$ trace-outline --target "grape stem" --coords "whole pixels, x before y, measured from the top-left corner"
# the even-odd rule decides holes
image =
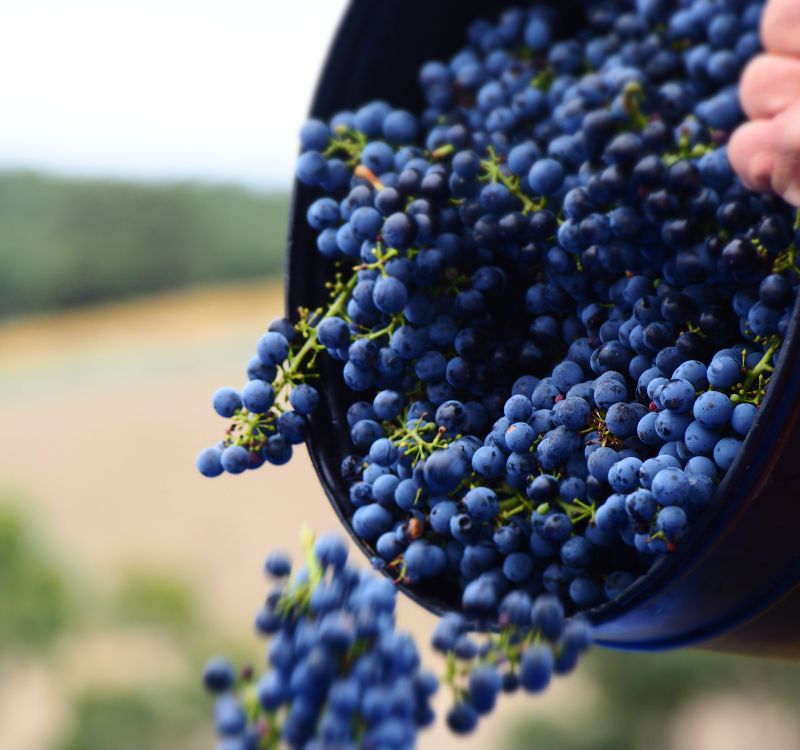
[[[312,594],[323,580],[324,576],[324,571],[314,552],[315,534],[307,524],[303,524],[300,533],[300,541],[305,554],[308,574],[307,580],[300,584],[289,588],[281,597],[277,606],[278,611],[282,613],[303,613],[308,609]]]
[[[442,440],[445,431],[442,427],[438,429],[432,422],[423,423],[424,414],[419,417],[413,427],[408,427],[405,417],[401,426],[391,434],[390,439],[397,447],[402,448],[409,454],[414,454],[414,464],[428,456],[438,448],[444,448],[450,445],[448,441]],[[421,433],[427,432],[436,429],[436,434],[432,441],[425,440]]]
[[[457,684],[457,679],[458,675],[456,654],[452,651],[447,651],[446,670],[443,676],[442,681],[450,687],[453,693],[454,699],[456,703],[460,702],[466,691]]]
[[[312,351],[316,351],[319,347],[317,340],[316,327],[309,327],[308,332],[308,337],[299,351],[288,359],[288,367],[282,369],[282,378],[275,383],[276,399],[280,394],[284,387],[293,383],[306,356]],[[336,316],[344,311],[346,303],[357,282],[358,277],[355,272],[335,298],[326,313],[326,317]]]
[[[641,103],[644,97],[644,93],[641,84],[635,81],[631,81],[625,87],[623,91],[623,108],[630,118],[634,129],[638,131],[644,130],[649,123],[648,119],[641,111]]]
[[[776,258],[773,264],[773,273],[780,273],[790,270],[799,275],[800,271],[797,266],[797,243],[795,239],[787,249]],[[794,224],[795,236],[800,230],[800,208],[795,213],[795,220]]]
[[[342,126],[336,129],[336,136],[331,137],[327,149],[323,152],[323,156],[327,158],[334,156],[338,153],[343,153],[347,158],[347,164],[352,167],[358,164],[362,152],[367,143],[367,137],[362,132]]]
[[[759,362],[749,371],[738,392],[731,395],[731,401],[735,403],[747,402],[758,406],[765,392],[766,385],[765,378],[765,373],[771,373],[774,368],[770,365],[770,361],[782,342],[781,337],[775,336]],[[756,385],[754,394],[750,395]]]
[[[431,152],[431,157],[437,160],[445,158],[449,156],[455,152],[455,146],[451,144],[447,144],[437,148]]]
[[[537,201],[532,200],[521,188],[519,177],[507,175],[500,167],[501,159],[496,153],[493,147],[489,146],[487,150],[490,158],[481,160],[481,164],[484,174],[479,178],[483,181],[499,182],[522,203],[522,213],[526,215],[545,208],[547,204],[547,199],[543,197]]]

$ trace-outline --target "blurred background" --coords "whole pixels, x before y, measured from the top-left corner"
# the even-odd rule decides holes
[[[210,395],[218,385],[242,385],[245,364],[268,321],[282,311],[281,280],[288,197],[298,130],[344,0],[135,0],[2,0],[0,61],[0,329],[0,506],[0,747],[4,750],[196,750],[213,747],[209,701],[198,688],[201,666],[210,654],[227,652],[242,663],[261,663],[264,648],[251,633],[252,616],[266,590],[260,567],[266,551],[279,544],[297,553],[296,536],[303,519],[321,531],[336,524],[303,451],[286,467],[209,481],[195,473],[194,455],[217,440],[224,426],[210,409]],[[454,741],[440,726],[423,736],[420,746],[546,750],[793,750],[800,747],[800,721],[796,712],[800,667],[689,651],[655,656],[596,651],[576,673],[542,697],[505,699],[496,715],[468,740]],[[402,601],[398,619],[425,644],[433,618]],[[440,670],[436,657],[426,653],[427,665]]]

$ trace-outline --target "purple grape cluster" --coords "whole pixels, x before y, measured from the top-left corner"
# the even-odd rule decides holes
[[[347,566],[348,548],[338,535],[329,533],[315,539],[309,530],[303,532],[308,564],[290,580],[291,562],[283,552],[272,552],[265,561],[265,573],[276,585],[255,617],[255,630],[269,639],[267,671],[257,676],[249,665],[238,673],[225,657],[211,658],[204,669],[203,683],[216,698],[214,717],[221,750],[255,750],[280,744],[308,750],[347,749],[404,750],[415,746],[418,731],[435,720],[430,701],[440,683],[433,674],[421,670],[418,652],[411,637],[395,630],[396,589],[387,579]],[[475,729],[480,716],[491,712],[500,693],[521,689],[535,694],[547,688],[553,674],[568,674],[591,643],[591,628],[581,619],[567,620],[561,602],[554,596],[540,596],[534,603],[525,592],[511,592],[500,606],[500,630],[496,635],[470,635],[465,618],[453,612],[441,618],[431,637],[432,647],[447,659],[443,679],[453,692],[453,705],[446,716],[449,727],[459,735]]]
[[[431,722],[435,716],[428,702],[439,686],[435,676],[420,670],[420,659],[412,637],[395,630],[395,587],[388,581],[347,565],[348,547],[336,534],[327,534],[314,541],[307,532],[308,559],[306,567],[289,580],[291,562],[280,552],[270,554],[264,568],[276,585],[254,619],[257,631],[269,638],[267,671],[257,676],[250,667],[237,674],[228,660],[218,657],[207,662],[203,678],[206,688],[216,696],[214,715],[221,750],[255,750],[285,745],[308,750],[366,748],[403,750],[414,746],[418,730]]]
[[[591,626],[581,618],[566,619],[562,604],[555,595],[541,595],[534,600],[525,591],[513,591],[505,596],[499,607],[499,633],[479,639],[469,633],[469,624],[461,614],[453,612],[444,615],[435,628],[431,641],[433,648],[446,656],[447,665],[443,680],[452,689],[454,702],[446,717],[448,726],[455,734],[469,733],[476,727],[480,716],[492,713],[500,692],[511,693],[521,689],[529,693],[539,693],[547,688],[554,674],[564,675],[573,670],[581,653],[592,644]]]
[[[585,21],[570,39],[557,39],[553,8],[507,9],[497,21],[471,24],[466,47],[447,61],[428,61],[418,75],[427,106],[421,113],[406,112],[381,101],[303,125],[296,175],[301,183],[319,191],[305,215],[322,257],[335,263],[328,304],[271,323],[248,367],[247,386],[217,391],[213,407],[232,422],[222,443],[199,454],[198,468],[209,477],[287,461],[326,391],[318,382],[321,358],[341,363],[341,380],[322,385],[351,392],[340,473],[348,488],[350,525],[371,552],[373,565],[400,583],[448,602],[455,643],[465,629],[507,622],[509,601],[526,600],[531,610],[555,601],[568,616],[617,598],[660,557],[677,549],[693,522],[712,502],[718,484],[740,453],[780,356],[797,296],[800,231],[790,208],[778,198],[747,191],[729,166],[725,144],[743,117],[736,87],[741,68],[760,50],[757,30],[764,0],[598,0],[585,3]],[[566,665],[584,640],[580,623],[529,658],[541,635],[532,623],[523,625],[488,661],[510,665],[509,676],[486,677],[486,685],[526,684],[524,663]],[[490,699],[458,700],[450,725],[466,731]]]

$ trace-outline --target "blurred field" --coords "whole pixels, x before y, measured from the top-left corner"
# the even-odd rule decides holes
[[[149,183],[118,180],[72,179],[28,172],[0,171],[0,317],[67,308],[191,286],[279,274],[283,267],[289,196],[285,193],[256,192],[239,186],[183,182]]]
[[[205,657],[221,650],[257,664],[264,650],[251,634],[251,617],[265,591],[260,569],[264,553],[276,544],[297,552],[297,533],[304,519],[321,531],[336,523],[302,448],[289,466],[207,481],[194,472],[195,452],[217,439],[224,424],[210,409],[209,396],[219,384],[242,385],[242,369],[267,321],[282,310],[282,290],[275,282],[191,291],[55,315],[33,317],[0,325],[0,524],[0,703],[0,747],[4,750],[198,750],[212,747],[209,700],[200,694],[196,681]],[[644,656],[597,653],[572,677],[559,681],[544,697],[503,699],[499,711],[466,741],[453,739],[440,724],[421,738],[421,747],[553,750],[764,750],[796,750],[800,745],[800,726],[792,706],[800,684],[795,666],[697,654]],[[434,620],[403,600],[398,619],[425,645]],[[439,671],[438,659],[426,652],[425,661]],[[440,715],[450,698],[443,691],[439,699]]]

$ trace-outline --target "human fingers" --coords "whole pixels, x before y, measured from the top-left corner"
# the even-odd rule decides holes
[[[800,206],[800,100],[797,103],[786,109],[771,121],[770,134],[775,138],[775,145],[772,153],[771,176],[772,189],[793,205]]]
[[[765,192],[772,189],[772,176],[776,158],[774,124],[771,120],[756,120],[744,124],[735,131],[729,143],[728,154],[732,166],[747,187],[758,192]]]
[[[765,54],[757,57],[748,65],[743,74],[740,85],[740,95],[743,108],[749,119],[769,119],[781,113],[800,99],[800,59]]]
[[[767,51],[774,54],[791,55],[800,56],[800,3],[796,0],[771,0],[767,3],[762,20],[761,33],[763,44]]]

